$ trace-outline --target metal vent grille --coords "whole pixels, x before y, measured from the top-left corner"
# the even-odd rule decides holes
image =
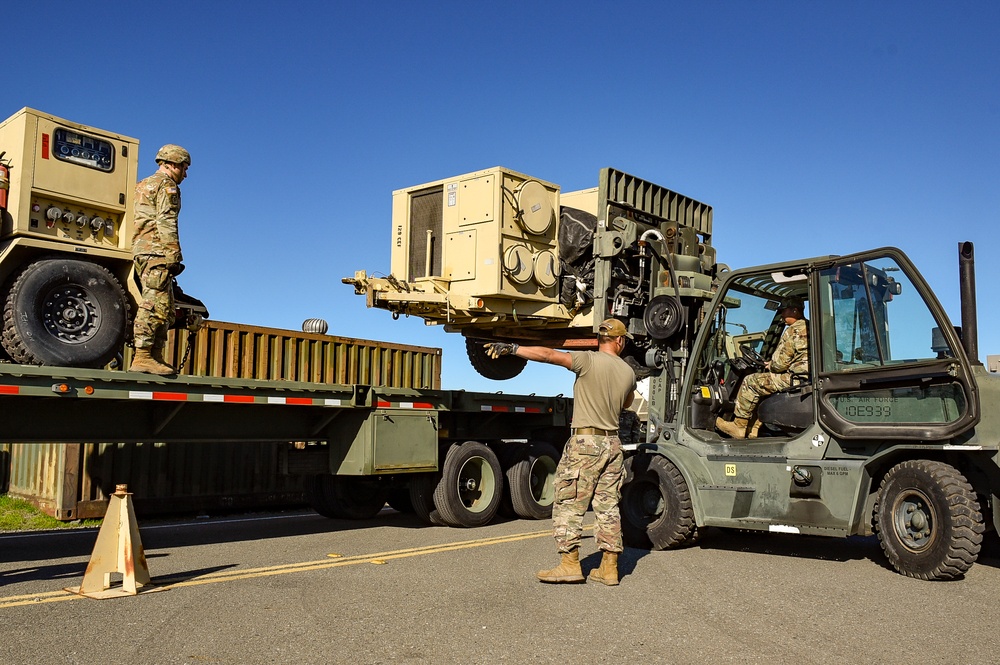
[[[712,229],[712,207],[685,196],[614,169],[606,168],[601,170],[600,185],[600,204],[603,209],[607,202],[615,202],[669,221],[673,221],[694,229],[705,238],[705,242],[710,244]]]
[[[442,225],[443,203],[443,186],[438,186],[425,190],[412,193],[410,197],[410,219],[409,260],[407,280],[411,281],[417,278],[428,276],[428,230],[431,230],[430,263],[429,276],[441,276]]]

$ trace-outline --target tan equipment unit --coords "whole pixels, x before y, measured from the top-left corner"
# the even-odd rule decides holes
[[[496,167],[393,192],[391,273],[410,285],[399,294],[380,294],[394,311],[418,314],[431,323],[463,324],[521,316],[571,319],[558,302],[559,264],[556,245],[560,187],[501,167]],[[392,307],[392,299],[398,297],[399,308]]]
[[[13,266],[7,265],[6,256],[22,247],[63,252],[68,244],[87,248],[86,252],[99,256],[131,258],[131,199],[137,177],[138,140],[71,122],[26,107],[0,124],[0,149],[6,153],[3,159],[10,164],[9,189],[0,238],[4,241],[0,262],[0,272],[7,275]]]
[[[0,124],[0,291],[3,295],[2,352],[18,363],[63,366],[102,367],[121,354],[140,289],[130,277],[132,265],[133,201],[137,172],[139,140],[76,123],[25,107]],[[207,315],[203,305],[175,290],[179,310],[186,310],[177,321],[192,322],[189,312]]]

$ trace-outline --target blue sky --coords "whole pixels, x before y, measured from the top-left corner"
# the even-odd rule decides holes
[[[25,106],[141,139],[141,178],[156,168],[152,157],[161,143],[180,143],[193,153],[181,219],[185,291],[201,297],[218,320],[296,329],[306,317],[326,318],[334,335],[443,347],[445,388],[569,394],[572,374],[557,367],[533,365],[515,380],[499,383],[480,378],[467,363],[462,337],[366,307],[340,279],[359,269],[388,272],[391,191],[499,164],[560,185],[566,191],[596,186],[599,168],[610,165],[713,205],[718,258],[734,267],[893,245],[911,255],[955,322],[959,321],[957,247],[961,240],[977,243],[980,355],[1000,354],[1000,316],[990,304],[996,297],[1000,191],[1000,4],[989,2],[435,2],[179,2],[157,5],[112,0],[96,3],[35,0],[4,7],[4,118]]]

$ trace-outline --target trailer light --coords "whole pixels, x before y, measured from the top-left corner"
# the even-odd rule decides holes
[[[88,395],[93,395],[95,391],[95,390],[92,385],[87,385],[84,389],[84,393]]]
[[[54,384],[52,387],[53,392],[57,394],[68,394],[71,390],[70,385],[63,383],[58,384]]]

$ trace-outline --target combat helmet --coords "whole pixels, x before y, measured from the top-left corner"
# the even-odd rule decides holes
[[[167,144],[160,148],[156,155],[155,161],[158,163],[167,162],[177,164],[186,164],[190,166],[191,162],[190,154],[183,147],[173,144]]]

